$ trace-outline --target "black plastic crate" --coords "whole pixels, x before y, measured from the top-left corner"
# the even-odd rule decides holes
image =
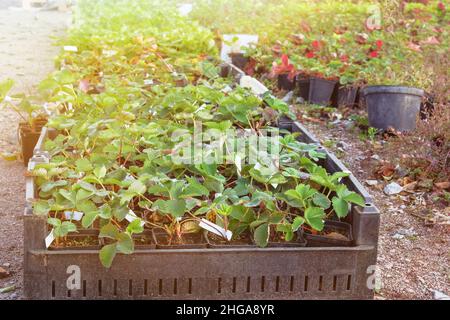
[[[67,249],[47,250],[43,241],[48,233],[46,219],[32,215],[31,201],[37,196],[33,177],[27,177],[26,193],[28,202],[24,218],[24,294],[27,299],[369,299],[373,298],[373,291],[367,287],[368,267],[376,264],[379,223],[379,212],[372,202],[371,198],[352,174],[342,181],[352,190],[362,195],[367,203],[365,207],[352,206],[348,219],[352,226],[354,247],[282,247],[260,248],[252,246],[241,248],[160,249],[153,247],[139,248],[131,255],[117,255],[110,269],[104,268],[99,261],[98,250],[86,249]],[[299,139],[308,143],[319,143],[300,123],[282,119],[278,127],[301,133]],[[74,265],[80,267],[81,287],[76,290],[68,290],[66,284],[69,277],[68,268]],[[41,147],[46,136],[51,136],[52,132],[44,128],[29,167],[48,159]],[[335,156],[322,149],[328,156],[322,163],[329,172],[348,171]]]

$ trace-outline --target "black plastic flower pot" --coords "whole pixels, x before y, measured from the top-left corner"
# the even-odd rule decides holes
[[[337,99],[337,103],[338,107],[354,107],[356,103],[359,89],[359,87],[355,86],[340,86],[338,90]]]
[[[206,232],[205,231],[204,236],[208,244],[209,249],[210,248],[218,249],[227,248],[253,248],[257,246],[252,242],[250,235],[244,235],[240,237],[238,238],[240,239],[234,239],[230,241],[228,241],[214,234],[208,233],[210,232]]]
[[[232,64],[238,68],[242,70],[244,70],[245,67],[249,61],[249,58],[244,56],[244,54],[242,53],[230,53],[229,55],[231,58]]]
[[[295,78],[291,79],[289,78],[289,74],[279,74],[277,78],[277,86],[279,90],[283,90],[290,91],[294,89],[295,85]]]
[[[286,247],[290,248],[295,247],[306,247],[307,243],[306,239],[304,237],[302,232],[296,232],[296,237],[294,240],[290,241],[269,241],[267,247],[272,248]]]
[[[308,247],[349,247],[353,245],[353,241],[352,228],[351,224],[344,222],[327,220],[321,234],[312,234],[304,231],[304,238],[306,239]]]
[[[23,161],[25,166],[27,166],[29,161],[33,155],[34,149],[40,136],[40,132],[43,126],[34,130],[30,127],[28,123],[19,123],[19,140],[21,147],[21,152]]]
[[[79,229],[78,233],[70,234],[64,238],[65,246],[57,246],[53,243],[48,249],[52,251],[77,250],[99,250],[105,242],[105,238],[99,238],[99,229]],[[132,237],[134,241],[136,249],[146,250],[147,249],[156,249],[156,244],[153,238],[153,234],[151,230],[147,229],[140,234],[134,234]]]
[[[308,99],[310,103],[325,106],[330,105],[333,93],[336,87],[337,81],[329,80],[314,77],[310,79],[309,97]]]
[[[271,233],[270,231],[268,242],[266,247],[269,248],[291,248],[306,247],[307,243],[307,241],[303,235],[303,231],[299,229],[296,233],[295,231],[294,237],[292,240],[288,241],[281,237],[279,237],[280,233],[275,233],[273,228],[271,228]],[[252,236],[252,240],[255,246],[257,246],[255,239]]]
[[[153,237],[156,244],[156,249],[192,249],[207,248],[207,242],[203,237],[202,233],[191,233],[183,234],[180,239],[170,239],[169,235],[165,231],[161,230],[153,230]]]
[[[309,100],[309,95],[310,81],[309,77],[302,76],[298,75],[295,80],[295,83],[297,91],[297,96],[300,97],[306,102]]]
[[[393,128],[399,131],[413,131],[416,127],[416,122],[424,94],[423,90],[415,88],[398,86],[381,86],[370,86],[365,88],[363,93],[368,112],[369,125],[376,128],[385,130],[389,128]]]
[[[52,251],[77,250],[81,250],[79,249],[88,250],[97,250],[101,249],[100,241],[98,237],[99,233],[99,229],[79,229],[78,233],[72,234],[67,235],[64,239],[64,246],[59,246],[54,243],[48,249]]]

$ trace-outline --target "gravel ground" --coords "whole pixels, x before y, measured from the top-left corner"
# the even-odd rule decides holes
[[[376,299],[433,299],[433,289],[450,295],[450,227],[441,225],[425,226],[424,221],[412,215],[428,210],[437,210],[425,202],[422,194],[416,193],[408,195],[386,196],[382,190],[387,183],[378,179],[378,186],[369,186],[366,181],[377,178],[373,175],[374,169],[384,160],[393,161],[392,157],[381,147],[375,148],[367,141],[361,141],[356,134],[349,131],[344,122],[334,125],[324,122],[309,121],[305,120],[301,122],[323,143],[329,145],[329,149],[337,154],[343,162],[365,186],[374,198],[375,202],[381,213],[381,220],[379,244],[378,265],[380,269],[382,281],[382,287]]]
[[[33,87],[53,69],[53,58],[59,49],[53,46],[51,36],[61,35],[67,26],[68,14],[55,11],[41,11],[10,10],[4,9],[19,1],[0,0],[0,79],[11,78],[16,81],[14,92],[33,92]],[[18,162],[8,162],[0,158],[0,267],[11,273],[9,277],[0,280],[0,288],[15,286],[15,290],[0,295],[0,299],[20,299],[22,295],[22,272],[23,250],[22,239],[23,229],[21,217],[23,213],[25,196],[24,179],[25,170],[23,164]],[[20,118],[10,110],[0,110],[0,152],[14,152],[18,150],[17,141],[17,125]]]

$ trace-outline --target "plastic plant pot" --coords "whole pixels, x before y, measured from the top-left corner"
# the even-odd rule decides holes
[[[310,233],[304,232],[304,238],[306,239],[308,247],[349,247],[353,245],[352,227],[351,224],[344,222],[326,220],[324,228],[322,232],[326,234],[319,234],[315,235]],[[335,234],[335,236],[331,236],[331,234]],[[341,236],[336,236],[338,234]]]
[[[203,237],[201,233],[193,233],[183,234],[180,240],[174,240],[170,241],[170,238],[166,231],[160,230],[153,230],[153,237],[156,244],[156,249],[194,249],[205,248],[207,247],[207,243]]]
[[[104,244],[104,239],[98,237],[99,233],[99,229],[79,229],[77,234],[70,234],[65,237],[64,243],[70,243],[70,245],[58,246],[53,245],[49,247],[49,250],[55,251],[72,250],[97,250],[101,249],[102,243]],[[145,250],[152,249],[156,249],[156,245],[153,238],[153,234],[151,230],[144,230],[144,232],[140,234],[136,234],[132,236],[135,244],[135,248]]]
[[[98,237],[99,231],[98,229],[81,229],[75,234],[70,234],[65,237],[64,246],[58,246],[53,243],[49,248],[49,250],[54,251],[73,250],[77,250],[81,249],[86,250],[97,250],[101,249],[100,241]],[[71,245],[67,245],[68,242]]]
[[[378,86],[368,86],[363,91],[368,112],[368,117],[370,126],[385,130],[389,128],[393,128],[399,131],[413,131],[416,127],[416,122],[424,94],[423,90],[415,88],[399,86],[389,86],[382,85]]]
[[[252,242],[252,241],[250,236],[246,237],[245,236],[235,240],[228,241],[220,237],[205,231],[204,236],[208,244],[209,249],[210,248],[218,249],[227,248],[253,248],[257,246]]]
[[[249,58],[244,56],[244,54],[242,53],[230,53],[229,55],[231,58],[232,64],[238,68],[242,70],[243,70],[249,61]]]
[[[291,80],[290,78],[289,80],[289,74],[279,74],[277,78],[277,86],[279,90],[283,90],[290,91],[294,89],[295,85],[295,78]]]
[[[139,234],[135,234],[132,236],[135,243],[135,248],[144,250],[149,249],[156,249],[156,244],[154,239],[152,230],[146,229],[143,232]]]
[[[290,248],[295,247],[304,247],[307,245],[307,241],[304,237],[302,232],[298,231],[297,233],[296,231],[296,239],[292,241],[282,241],[278,242],[274,241],[269,241],[267,247],[272,248],[279,248],[286,247]]]
[[[340,86],[338,90],[337,103],[338,107],[352,107],[356,104],[359,88],[356,86]]]
[[[27,166],[30,158],[33,156],[33,152],[38,140],[40,136],[40,132],[42,128],[42,124],[33,130],[28,123],[20,123],[18,131],[19,136],[19,140],[21,147],[22,158],[25,166]]]
[[[310,79],[309,98],[309,103],[325,106],[330,105],[332,97],[337,81],[329,80],[314,77]]]
[[[296,83],[297,93],[298,97],[301,97],[306,102],[308,101],[309,97],[310,80],[309,77],[298,75],[296,78]]]
[[[229,77],[231,73],[231,66],[228,64],[224,64],[220,65],[220,77],[225,78]]]

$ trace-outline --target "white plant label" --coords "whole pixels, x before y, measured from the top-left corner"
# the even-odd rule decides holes
[[[49,247],[53,242],[55,239],[55,237],[53,233],[54,231],[54,230],[53,228],[45,239],[45,242],[46,248],[50,248]]]
[[[201,221],[199,224],[200,227],[210,232],[220,236],[230,241],[232,237],[232,233],[230,230],[226,230],[223,228],[205,219],[201,219]]]
[[[104,56],[109,57],[111,57],[117,54],[117,51],[115,50],[103,50],[102,52]]]
[[[131,223],[132,222],[137,219],[141,219],[138,217],[137,217],[135,213],[130,209],[128,214],[125,217],[125,219]],[[145,225],[145,222],[143,221],[141,221],[140,225],[143,226]]]
[[[248,76],[242,76],[240,80],[240,86],[245,88],[249,88],[252,92],[253,94],[258,95],[262,95],[268,91],[269,91],[267,87],[266,87],[260,82],[256,79],[252,77]]]
[[[193,9],[193,4],[189,4],[188,3],[184,4],[180,4],[178,8],[179,14],[182,16],[188,16],[189,14]]]
[[[64,46],[63,49],[64,47],[64,51],[69,52],[78,52],[78,48],[75,46]]]
[[[247,48],[254,44],[258,43],[258,35],[240,34],[230,34],[228,35],[223,35],[223,41],[221,51],[221,60],[227,62],[231,62],[230,53],[242,53],[242,47]]]
[[[80,221],[82,218],[84,214],[83,212],[73,211],[75,212],[69,211],[65,211],[64,213],[66,221],[67,220],[71,220]]]

